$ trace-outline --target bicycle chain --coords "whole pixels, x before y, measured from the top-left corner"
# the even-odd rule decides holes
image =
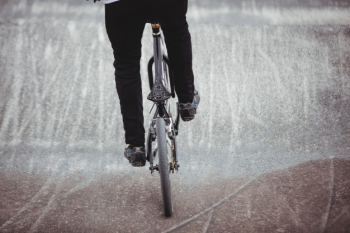
[[[174,173],[175,168],[174,164],[175,165],[174,150],[174,142],[175,141],[171,140],[171,159],[170,168],[172,173]],[[170,118],[172,118],[172,113],[170,113]]]
[[[175,167],[174,168],[175,163],[174,156],[174,142],[172,139],[171,144],[171,169],[172,173],[174,173]]]

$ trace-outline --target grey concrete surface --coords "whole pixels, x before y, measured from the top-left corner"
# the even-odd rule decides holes
[[[163,217],[158,174],[151,176],[147,167],[138,169],[130,166],[123,156],[124,135],[113,75],[112,53],[104,28],[103,5],[82,1],[2,1],[0,8],[0,232],[350,232],[350,210],[349,170],[350,98],[350,7],[347,1],[190,1],[188,16],[193,43],[195,82],[201,94],[199,113],[193,122],[181,123],[179,136],[180,172],[171,176],[175,210],[174,216],[169,219]],[[146,64],[152,52],[149,25],[144,32],[141,68],[143,84],[145,127],[151,103],[145,99],[148,92]]]
[[[12,173],[1,174],[2,185],[0,189],[6,202],[1,206],[7,211],[2,211],[1,232],[344,232],[350,230],[350,211],[349,180],[350,160],[328,159],[326,160],[314,160],[297,166],[256,177],[232,177],[228,179],[212,177],[193,185],[187,185],[175,180],[173,184],[174,215],[170,218],[165,218],[162,213],[162,207],[159,183],[159,176],[140,176],[136,179],[134,175],[123,176],[119,174],[112,175],[107,173],[96,176],[86,184],[84,175],[73,175],[58,176],[54,174],[43,176]]]

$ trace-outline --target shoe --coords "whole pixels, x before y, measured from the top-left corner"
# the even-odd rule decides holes
[[[180,115],[183,121],[190,121],[194,119],[196,112],[196,110],[200,101],[200,96],[198,92],[198,91],[195,90],[194,93],[194,98],[192,103],[180,103],[179,105]]]
[[[145,166],[146,161],[145,148],[144,146],[138,147],[129,145],[126,149],[125,147],[124,155],[126,159],[128,159],[129,162],[132,166],[137,167]]]

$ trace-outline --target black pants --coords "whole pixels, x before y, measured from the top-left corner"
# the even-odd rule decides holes
[[[159,19],[164,36],[171,67],[173,68],[175,79],[175,90],[180,103],[192,102],[194,94],[194,81],[192,67],[192,53],[191,38],[186,20],[187,6],[187,0],[120,0],[120,1],[105,5],[105,17],[107,33],[112,46],[115,60],[114,62],[116,86],[120,102],[121,110],[125,132],[125,143],[139,146],[145,144],[145,131],[144,127],[140,70],[141,46],[141,40],[146,21],[146,19],[155,16]]]

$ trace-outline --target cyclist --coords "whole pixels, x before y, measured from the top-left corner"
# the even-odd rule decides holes
[[[105,20],[107,33],[113,50],[114,60],[116,88],[120,101],[121,110],[125,132],[125,141],[128,146],[125,150],[124,155],[132,165],[137,167],[145,165],[146,161],[145,146],[145,135],[140,70],[141,46],[141,40],[147,17],[156,13],[165,37],[165,41],[171,66],[174,72],[175,86],[175,90],[179,100],[180,106],[180,113],[182,120],[187,121],[194,119],[200,99],[198,92],[194,89],[194,78],[192,68],[192,51],[191,38],[186,20],[186,16],[188,5],[188,0],[103,0],[105,4]]]

